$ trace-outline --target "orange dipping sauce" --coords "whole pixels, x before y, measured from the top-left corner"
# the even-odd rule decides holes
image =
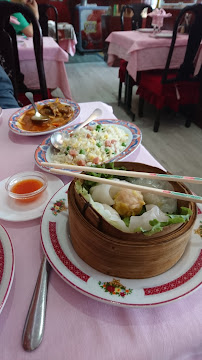
[[[13,185],[13,186],[11,189],[12,192],[18,194],[28,194],[38,190],[43,187],[43,185],[42,181],[35,179],[24,179],[26,180],[22,180]],[[29,202],[35,200],[39,195],[40,197],[41,193],[35,195],[30,198],[25,199],[19,199],[17,200],[25,202],[23,201]]]

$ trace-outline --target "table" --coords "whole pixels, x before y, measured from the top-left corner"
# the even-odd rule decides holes
[[[55,41],[52,37],[43,37],[43,52],[44,64],[47,86],[50,89],[60,88],[62,91],[65,97],[70,99],[72,98],[65,67],[65,62],[68,62],[69,56]],[[25,84],[28,88],[35,89],[40,88],[39,84],[38,75],[36,64],[32,38],[24,38],[18,36],[18,47],[20,66],[21,71],[24,75],[24,80]]]
[[[37,360],[41,359],[54,360],[74,359],[79,360],[127,360],[198,360],[202,358],[202,344],[201,340],[202,326],[202,288],[179,300],[162,306],[150,308],[129,308],[116,307],[88,298],[68,285],[53,271],[51,271],[48,295],[45,334],[40,347],[31,353],[25,352],[21,345],[21,337],[25,319],[34,288],[42,256],[40,241],[40,219],[17,223],[0,220],[0,222],[7,230],[14,246],[16,267],[13,285],[4,308],[0,316],[0,338],[1,360]],[[1,147],[0,158],[1,164],[0,181],[18,171],[38,169],[34,163],[33,155],[37,146],[46,136],[27,137],[17,135],[9,131],[7,123],[9,117],[16,109],[3,110],[3,119],[0,124],[0,141]],[[111,107],[101,102],[80,104],[81,112],[75,123],[83,121],[95,108],[100,107],[103,112],[103,118],[115,118]],[[126,160],[142,162],[152,165],[162,167],[141,144],[135,153],[130,155]],[[60,177],[66,184],[70,179],[62,177]]]
[[[75,32],[73,26],[70,24],[66,23],[62,22],[64,23],[58,23],[58,28],[59,44],[61,48],[67,52],[72,56],[74,56],[76,49],[77,40]]]
[[[128,72],[135,81],[137,80],[137,73],[141,71],[159,69],[163,69],[165,66],[171,42],[171,38],[157,38],[151,37],[151,34],[137,31],[114,31],[109,35],[105,41],[109,42],[108,55],[108,65],[112,67],[117,57],[125,60],[128,62],[127,69]],[[181,64],[185,53],[188,35],[184,34],[178,34],[177,37],[170,68],[178,68]],[[201,57],[198,57],[195,71],[196,75],[199,71],[202,63]],[[202,52],[202,43],[200,49],[200,55]]]
[[[72,56],[74,56],[76,49],[77,40],[74,28],[71,24],[64,22],[59,22],[58,25],[58,32],[59,44],[62,49]],[[52,20],[48,20],[48,34],[55,39],[55,22]]]

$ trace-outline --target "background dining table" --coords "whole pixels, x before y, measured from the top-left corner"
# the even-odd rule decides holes
[[[161,306],[128,308],[116,306],[93,299],[79,292],[64,281],[55,271],[51,271],[48,295],[44,338],[39,348],[30,353],[23,350],[21,343],[22,333],[26,316],[33,292],[43,254],[40,239],[40,218],[33,220],[16,222],[0,220],[0,224],[4,226],[10,236],[13,244],[15,257],[15,275],[9,296],[0,316],[0,338],[1,360],[33,360],[62,360],[66,359],[85,360],[116,360],[202,360],[202,343],[201,339],[202,329],[202,288],[200,287],[194,292],[173,302],[168,302]],[[5,109],[0,124],[0,160],[1,166],[0,181],[17,172],[28,170],[39,170],[34,161],[34,153],[36,148],[47,135],[37,136],[21,136],[10,131],[8,125],[9,117],[14,113],[15,109]],[[103,102],[80,103],[81,113],[73,123],[81,122],[85,120],[96,107],[102,108],[102,119],[115,119],[112,108]],[[134,153],[129,154],[126,161],[140,162],[163,168],[141,144]],[[62,181],[66,184],[71,180],[67,177],[61,176]],[[1,202],[1,209],[5,205]]]
[[[73,25],[66,22],[59,22],[58,25],[58,32],[59,44],[62,49],[72,56],[74,56],[76,49],[77,40],[75,32]],[[55,26],[55,22],[52,20],[48,20],[48,34],[55,39],[56,39]]]
[[[135,81],[137,80],[137,73],[141,71],[160,69],[163,69],[165,66],[171,42],[171,37],[167,37],[167,34],[173,35],[171,31],[162,30],[157,36],[165,36],[163,37],[154,37],[151,32],[146,33],[147,32],[135,31],[113,31],[104,41],[109,42],[108,53],[108,58],[107,62],[109,66],[112,66],[115,62],[117,58],[126,60],[128,62],[127,67],[128,72]],[[184,34],[178,34],[176,40],[175,47],[171,61],[170,67],[174,69],[179,67],[181,64],[185,53],[188,35]],[[201,42],[200,50],[196,62],[195,74],[198,74],[202,64],[202,44]]]
[[[58,29],[59,43],[60,47],[72,56],[74,56],[76,49],[77,40],[75,32],[73,27],[71,24],[59,22],[58,25]]]
[[[47,86],[48,88],[53,90],[57,88],[60,88],[66,98],[71,99],[71,93],[68,80],[67,73],[65,67],[65,63],[69,61],[69,54],[60,47],[55,40],[51,37],[43,37],[43,54],[44,64]],[[33,38],[26,38],[22,36],[17,36],[18,51],[19,55],[20,67],[21,71],[24,75],[24,79],[25,85],[29,88],[33,89],[37,89],[40,87],[39,84],[38,74],[36,64],[33,43]]]

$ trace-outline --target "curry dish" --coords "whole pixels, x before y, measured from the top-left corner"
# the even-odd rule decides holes
[[[41,121],[31,120],[31,118],[35,113],[34,109],[31,109],[27,111],[26,112],[18,121],[19,125],[20,128],[27,131],[43,131],[52,130],[62,126],[69,122],[72,118],[74,114],[74,111],[70,105],[60,103],[58,99],[57,98],[55,102],[50,102],[44,105],[37,105],[38,110],[41,114],[46,116],[49,117],[49,121]]]

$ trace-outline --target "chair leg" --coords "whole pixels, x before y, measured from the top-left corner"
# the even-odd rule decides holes
[[[154,132],[158,132],[158,131],[160,124],[160,109],[157,110],[156,118],[154,124],[153,130]]]
[[[132,96],[132,92],[133,88],[132,83],[132,79],[130,75],[128,75],[128,86],[127,101],[127,109],[129,112],[131,108]]]
[[[124,103],[127,107],[128,102],[128,98],[129,84],[129,76],[127,71],[126,70],[125,81],[125,94],[124,99]]]
[[[194,118],[195,114],[195,105],[186,104],[186,105],[181,106],[179,110],[180,112],[181,113],[182,113],[186,120],[185,121],[185,127],[189,128],[191,126],[192,118]]]
[[[185,127],[189,128],[191,125],[192,119],[195,115],[195,106],[193,105],[188,105],[184,108],[186,109],[185,118],[186,116]]]
[[[189,128],[191,125],[191,118],[189,115],[186,119],[185,123],[185,127]]]
[[[121,101],[122,87],[122,83],[123,82],[119,81],[119,86],[118,99],[118,106],[120,106]]]
[[[141,119],[143,117],[143,113],[144,103],[144,98],[140,97],[139,98],[138,111],[138,115]]]

